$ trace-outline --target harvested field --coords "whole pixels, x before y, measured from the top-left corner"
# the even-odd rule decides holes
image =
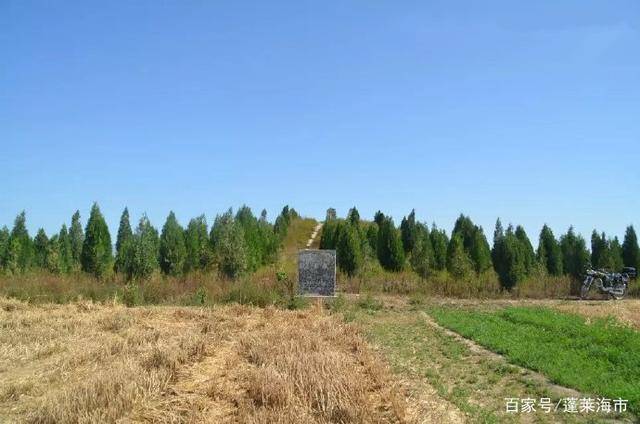
[[[270,308],[260,309],[234,305],[214,308],[156,307],[126,308],[120,305],[101,305],[85,302],[62,305],[35,306],[0,297],[0,422],[56,423],[129,422],[179,422],[317,423],[412,422],[416,414],[407,401],[402,387],[397,384],[377,355],[370,350],[355,327],[317,311],[283,311]]]

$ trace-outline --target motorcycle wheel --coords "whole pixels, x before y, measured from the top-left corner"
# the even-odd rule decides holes
[[[580,295],[580,299],[582,300],[586,300],[590,289],[590,285],[584,284],[581,287]]]

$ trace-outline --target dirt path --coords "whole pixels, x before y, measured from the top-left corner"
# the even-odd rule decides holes
[[[315,227],[308,241],[307,240],[306,248],[309,249],[313,244],[317,236],[323,225],[323,223],[319,222]]]

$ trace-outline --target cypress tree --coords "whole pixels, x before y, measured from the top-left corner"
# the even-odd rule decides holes
[[[586,247],[586,243],[583,237],[575,234],[573,227],[571,226],[566,234],[561,237],[560,242],[564,272],[574,277],[580,277],[589,263],[589,253]]]
[[[461,214],[456,221],[454,227],[452,234],[452,240],[455,235],[460,235],[465,253],[467,254],[473,263],[474,270],[479,274],[491,267],[491,257],[490,248],[482,229],[473,223],[470,218]]]
[[[447,252],[449,241],[448,237],[444,229],[438,229],[435,223],[434,223],[431,230],[430,235],[431,244],[433,249],[434,261],[434,269],[441,271],[446,269],[447,257]]]
[[[47,243],[45,249],[44,264],[44,268],[50,272],[56,274],[58,274],[63,271],[63,267],[62,260],[60,252],[60,248],[59,237],[55,234]]]
[[[185,244],[186,250],[185,265],[185,272],[191,272],[197,270],[204,270],[209,264],[211,256],[208,243],[208,227],[205,215],[201,215],[198,217],[191,219],[185,232]]]
[[[377,249],[378,237],[378,225],[374,222],[367,225],[366,236],[367,242],[369,246],[369,250],[375,257],[375,253]]]
[[[608,241],[610,257],[610,268],[614,271],[620,271],[624,265],[623,264],[623,254],[622,247],[617,236]]]
[[[622,246],[622,254],[624,266],[637,268],[636,270],[640,271],[640,250],[636,233],[633,226],[631,225],[626,228],[624,240]]]
[[[81,256],[84,243],[84,234],[82,225],[80,219],[80,214],[78,210],[73,214],[71,222],[71,226],[69,230],[69,234],[72,251],[72,260],[75,268],[79,268],[81,264]]]
[[[517,225],[515,232],[515,236],[522,244],[525,256],[525,267],[527,275],[531,273],[535,265],[536,259],[534,250],[532,245],[524,229],[521,225]]]
[[[595,230],[593,230],[591,238],[591,264],[596,268],[607,268],[609,264],[609,255],[607,243],[606,236],[603,232],[601,235]]]
[[[0,270],[6,267],[5,263],[6,259],[9,242],[10,234],[8,228],[4,225],[0,230]]]
[[[146,214],[142,214],[135,232],[132,238],[125,239],[121,248],[123,252],[124,262],[124,268],[128,279],[144,279],[149,278],[158,267],[158,250],[157,231],[150,222]]]
[[[360,215],[356,207],[355,206],[349,210],[347,217],[347,221],[353,225],[357,228],[360,224]]]
[[[332,220],[326,221],[323,226],[321,235],[320,240],[320,249],[327,249],[332,250],[336,249],[338,224],[341,221],[337,220]]]
[[[402,219],[400,227],[403,246],[405,253],[412,252],[416,244],[417,236],[417,226],[415,218],[415,209],[413,209],[408,216]]]
[[[452,276],[458,279],[464,279],[469,277],[474,270],[474,264],[464,248],[463,237],[460,233],[452,234],[447,250],[447,270]]]
[[[73,261],[71,243],[70,237],[67,228],[66,224],[63,224],[59,233],[58,237],[58,241],[60,260],[60,272],[67,273],[71,271],[73,265]]]
[[[378,225],[379,229],[382,225],[385,219],[385,215],[379,210],[375,213],[374,218],[374,222]]]
[[[399,271],[403,269],[405,258],[401,237],[393,222],[392,218],[388,217],[385,217],[379,230],[377,253],[378,258],[381,265],[384,269],[392,271]]]
[[[43,228],[39,228],[35,237],[33,245],[34,247],[34,264],[35,266],[43,269],[46,268],[46,259],[47,251],[49,240]]]
[[[563,274],[562,253],[559,244],[550,228],[545,224],[540,232],[537,256],[538,261],[544,266],[549,275],[558,276]]]
[[[125,272],[126,264],[125,251],[124,246],[133,236],[133,232],[130,223],[130,218],[128,209],[126,206],[121,215],[116,242],[116,253],[115,268],[117,272]]]
[[[178,275],[183,271],[186,252],[184,237],[184,230],[178,222],[173,211],[171,211],[163,227],[160,239],[160,267],[163,273],[174,276]]]
[[[337,234],[336,255],[339,268],[349,276],[355,276],[363,264],[362,244],[360,238],[356,220],[351,219],[353,215],[350,215],[350,219],[341,223],[338,227]]]
[[[326,212],[325,222],[331,220],[333,220],[337,219],[337,214],[335,209],[333,208],[328,208]]]
[[[428,227],[424,224],[418,223],[416,227],[416,241],[411,255],[410,262],[414,271],[423,279],[430,275],[434,268],[434,253]]]
[[[230,278],[235,279],[242,275],[247,269],[247,258],[245,241],[242,227],[233,218],[232,210],[230,209],[227,213],[217,216],[212,227],[210,235],[210,241],[215,258],[220,272],[224,275]],[[280,215],[283,221],[289,218],[283,218],[288,215],[288,208]]]
[[[266,235],[260,229],[258,220],[254,216],[249,206],[243,205],[236,214],[235,221],[242,227],[245,240],[245,244],[247,251],[247,269],[250,273],[256,270],[262,265],[267,262],[265,258],[266,254],[268,240],[264,236]]]
[[[33,242],[30,237],[26,225],[26,214],[23,210],[15,219],[13,228],[10,234],[7,251],[7,267],[12,273],[23,272],[30,268],[33,262],[34,251]]]
[[[82,270],[99,278],[107,277],[112,268],[113,262],[111,238],[108,227],[97,203],[94,203],[91,210],[89,219],[87,223],[81,256],[81,260]],[[73,233],[72,235],[72,244],[73,242]]]

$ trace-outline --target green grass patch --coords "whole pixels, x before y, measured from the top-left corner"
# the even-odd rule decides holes
[[[621,398],[629,401],[628,409],[636,414],[640,413],[640,333],[612,319],[598,319],[589,323],[582,316],[558,312],[548,308],[513,307],[489,312],[466,309],[434,307],[429,312],[438,323],[503,355],[512,362],[543,373],[555,383],[574,388],[585,393],[615,399]]]

